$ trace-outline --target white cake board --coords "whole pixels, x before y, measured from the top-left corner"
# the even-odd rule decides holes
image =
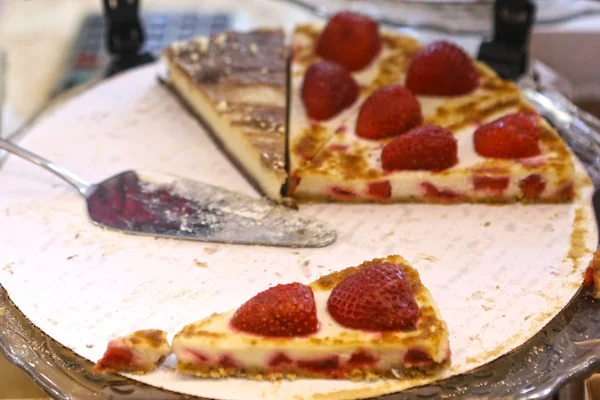
[[[88,223],[83,201],[70,187],[47,172],[13,156],[0,172],[0,281],[21,311],[46,334],[90,361],[100,358],[110,338],[144,328],[164,329],[172,336],[183,326],[212,313],[232,308],[268,286],[291,281],[311,282],[323,274],[391,254],[401,254],[413,264],[438,303],[451,332],[452,366],[437,378],[464,373],[515,349],[535,334],[561,310],[579,290],[583,273],[598,239],[590,203],[591,185],[584,186],[575,204],[522,206],[450,205],[346,205],[326,204],[301,207],[300,213],[317,216],[338,228],[339,240],[328,248],[303,250],[232,245],[219,245],[131,236],[103,230]],[[172,173],[252,194],[254,190],[231,165],[197,123],[157,81],[154,65],[119,76],[99,85],[49,113],[31,129],[21,144],[95,182],[122,170],[133,168]],[[235,379],[207,380],[179,375],[166,366],[151,374],[131,378],[163,389],[206,397],[227,399],[256,398],[357,398],[398,391],[427,381],[394,381],[363,382],[312,380],[261,382]],[[206,268],[198,267],[195,260],[208,264]]]

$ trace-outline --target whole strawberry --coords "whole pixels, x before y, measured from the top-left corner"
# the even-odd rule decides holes
[[[314,296],[311,288],[299,283],[290,283],[292,284],[279,285],[262,292],[253,297],[239,308],[234,315],[231,321],[232,326],[242,331],[268,337],[290,337],[310,334],[318,331],[318,323]]]
[[[397,170],[443,170],[454,166],[458,161],[458,146],[453,134],[448,130],[438,126],[426,125],[414,129],[407,133],[396,138],[390,142],[382,149],[381,160],[383,169],[388,171]]]
[[[357,84],[350,74],[348,70],[336,63],[325,61],[313,63],[306,71],[301,90],[301,94],[305,109],[309,117],[318,121],[326,120],[331,118],[354,103],[358,97],[359,93],[359,89]]]
[[[407,330],[415,328],[419,316],[418,306],[409,283],[401,267],[390,263],[384,263],[369,266],[346,278],[334,288],[328,300],[328,311],[335,321],[348,328],[378,331]]]
[[[480,126],[475,132],[473,138],[474,147],[476,152],[483,157],[507,159],[522,158],[532,157],[540,154],[541,151],[539,145],[540,130],[533,118],[527,115],[520,113],[515,113],[500,118],[487,124]]]
[[[413,128],[421,123],[423,119],[419,102],[412,93],[401,85],[392,85],[380,89],[372,94],[363,104],[360,109],[356,126],[356,132],[359,137],[375,140],[397,135],[404,133]]]
[[[381,48],[381,40],[377,22],[366,16],[351,12],[341,12],[332,17],[323,31],[317,43],[316,49],[316,53],[323,58],[340,64],[352,71],[360,70],[368,66],[379,52]]]
[[[479,86],[479,74],[470,57],[460,48],[452,43],[442,41],[433,43],[427,46],[414,57],[408,69],[406,79],[406,87],[418,95],[441,96],[454,96],[467,94]]]

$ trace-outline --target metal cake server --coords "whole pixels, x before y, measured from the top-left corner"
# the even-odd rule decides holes
[[[8,141],[0,139],[0,148],[45,168],[76,188],[86,200],[89,217],[96,225],[131,234],[177,238],[213,242],[291,247],[322,247],[332,244],[336,239],[336,232],[321,222],[299,216],[296,211],[272,203],[264,199],[255,199],[242,194],[199,182],[170,175],[136,171],[123,172],[96,184],[90,184],[67,170]]]

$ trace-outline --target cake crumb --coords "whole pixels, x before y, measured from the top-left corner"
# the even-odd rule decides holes
[[[218,250],[218,248],[213,246],[214,247],[204,247],[204,252],[208,254],[215,254]]]
[[[258,46],[254,43],[251,43],[249,47],[250,51],[252,54],[256,54],[258,50]]]
[[[225,112],[228,110],[228,106],[226,101],[225,100],[221,100],[217,105],[216,107],[217,111],[221,112]]]
[[[491,223],[490,221],[486,221],[484,224],[485,227],[488,227],[492,224]]]
[[[14,262],[9,262],[11,263],[6,264],[4,268],[2,269],[11,275],[15,274],[12,268],[14,266]]]
[[[95,346],[92,344],[86,344],[85,347],[89,349],[91,349]]]
[[[386,236],[393,236],[395,233],[395,231],[389,231],[389,232],[384,235]]]
[[[204,262],[202,262],[196,259],[194,259],[194,264],[198,267],[204,268],[208,268],[208,264]]]
[[[265,75],[269,73],[269,69],[265,67],[264,66],[261,70],[261,74]]]
[[[67,260],[70,260],[75,258],[79,256],[77,255],[72,255],[68,257],[67,256]]]

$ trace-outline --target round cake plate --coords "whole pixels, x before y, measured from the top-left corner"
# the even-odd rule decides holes
[[[193,256],[208,258],[215,250],[159,239],[149,250],[145,239],[122,237],[90,227],[83,218],[80,200],[68,189],[28,164],[11,159],[3,169],[3,225],[11,235],[2,235],[4,267],[0,273],[0,279],[24,318],[3,292],[2,333],[0,337],[3,351],[56,398],[87,398],[98,395],[149,398],[153,392],[159,398],[178,396],[114,376],[108,378],[88,375],[89,363],[58,345],[50,336],[89,359],[96,359],[110,337],[146,327],[163,328],[170,325],[169,333],[176,333],[176,327],[213,312],[234,306],[266,284],[297,280],[309,281],[331,270],[396,251],[406,256],[417,268],[439,304],[451,330],[463,332],[452,337],[457,365],[469,350],[480,356],[469,365],[480,366],[528,342],[521,350],[473,373],[393,396],[398,398],[448,395],[482,397],[514,396],[529,397],[556,390],[567,379],[588,370],[597,360],[598,325],[590,322],[598,319],[598,304],[583,296],[533,340],[527,341],[567,304],[577,290],[585,260],[590,258],[596,234],[587,198],[579,201],[588,233],[579,238],[587,249],[576,256],[581,261],[574,270],[572,261],[551,257],[557,267],[544,265],[571,228],[572,206],[426,206],[422,205],[366,206],[325,205],[306,208],[323,217],[329,212],[337,223],[349,219],[353,231],[358,223],[367,235],[378,229],[384,233],[366,245],[358,246],[347,227],[340,224],[341,248],[332,247],[323,253],[308,253],[286,263],[280,252],[273,253],[277,264],[267,258],[259,260],[259,265],[270,266],[260,271],[241,270],[253,249],[227,246],[215,248],[225,256],[208,260],[209,270],[200,272],[192,263]],[[33,126],[23,144],[95,179],[125,165],[140,168],[152,166],[181,174],[202,170],[202,179],[219,180],[242,192],[251,190],[185,112],[156,81],[154,65],[112,79],[59,107]],[[482,245],[468,238],[435,236],[445,218],[451,226],[458,219],[487,245],[486,252],[494,251],[495,240],[509,247],[544,235],[543,254],[518,253],[530,263],[520,264],[514,255],[493,254],[519,271],[504,270],[491,281],[502,284],[492,287],[489,279],[499,261],[488,258],[484,275],[466,275],[469,286],[448,287],[453,265],[472,265],[470,248]],[[234,270],[240,272],[235,294],[231,294],[231,283],[225,296],[200,287],[206,273],[215,275],[209,285],[219,285],[224,278],[235,283]],[[486,334],[489,341],[499,334],[505,343],[493,353],[478,351],[489,349],[489,343],[477,343]],[[423,234],[447,252],[422,254]],[[507,275],[532,272],[525,287],[519,282],[505,281]],[[546,213],[563,216],[532,233]],[[399,212],[404,225],[384,225],[383,220]],[[492,332],[477,331],[478,318],[487,318]],[[186,394],[201,380],[187,379],[175,383],[186,387]],[[486,292],[496,291],[496,304],[508,306],[499,310],[486,297]],[[336,398],[365,397],[364,392],[339,393]],[[437,215],[436,227],[423,226],[422,219]],[[369,221],[356,216],[365,213],[382,222],[369,227]],[[519,220],[501,229],[506,214]],[[501,232],[483,229],[486,218]],[[250,257],[268,257],[270,249],[263,249]],[[460,316],[460,301],[468,302],[467,313]],[[528,301],[541,308],[527,315]],[[158,297],[168,281],[169,297]],[[315,381],[314,385],[337,385],[341,382]],[[182,254],[189,258],[190,266],[180,264]],[[151,382],[157,375],[133,378]],[[308,254],[316,269],[307,268]],[[184,275],[186,282],[172,281]],[[255,282],[252,276],[259,276],[264,282]],[[41,334],[29,321],[49,335]],[[524,301],[510,304],[514,297]],[[562,232],[553,234],[552,225]],[[460,248],[452,250],[447,241]],[[402,235],[408,227],[412,235]],[[515,325],[513,317],[523,320]]]

